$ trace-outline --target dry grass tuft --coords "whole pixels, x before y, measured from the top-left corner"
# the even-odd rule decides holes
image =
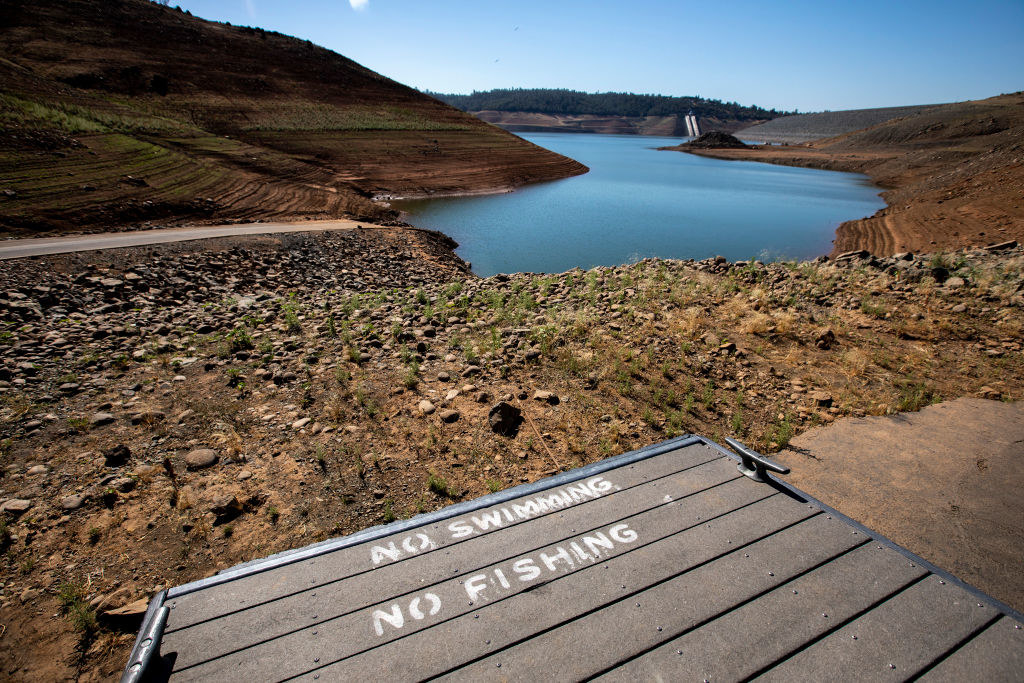
[[[739,331],[745,334],[755,334],[759,335],[767,333],[773,326],[773,321],[771,317],[763,313],[754,313],[741,320],[738,326]]]
[[[849,378],[853,378],[863,376],[870,364],[870,356],[863,348],[851,348],[841,355],[841,365],[845,373]]]

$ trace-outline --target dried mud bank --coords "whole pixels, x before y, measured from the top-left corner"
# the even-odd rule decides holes
[[[421,512],[544,476],[686,432],[736,436],[765,451],[779,450],[797,433],[842,415],[884,414],[962,395],[1017,399],[1023,382],[1024,252],[1018,247],[882,260],[855,253],[827,262],[778,264],[647,260],[632,265],[548,275],[473,277],[440,235],[400,228],[242,239],[0,263],[0,459],[0,507],[3,523],[0,668],[7,679],[109,679],[123,667],[144,602],[160,587],[199,578],[232,564]]]

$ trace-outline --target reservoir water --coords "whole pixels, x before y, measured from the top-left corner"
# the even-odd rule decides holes
[[[844,221],[868,216],[884,206],[876,187],[860,175],[757,163],[716,160],[655,148],[680,142],[677,138],[580,134],[539,133],[521,135],[527,140],[580,161],[592,169],[587,175],[524,187],[507,194],[394,202],[394,206],[409,213],[410,224],[443,232],[459,242],[458,254],[482,277],[501,272],[561,272],[577,266],[617,265],[648,257],[700,259],[721,254],[731,260],[758,258],[764,260],[813,258],[829,252],[836,227]]]

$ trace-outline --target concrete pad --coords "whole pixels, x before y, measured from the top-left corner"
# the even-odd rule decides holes
[[[841,419],[829,426],[815,428],[793,439],[788,449],[772,457],[793,470],[784,480],[1018,610],[1024,612],[1024,403],[1013,404],[974,398],[963,398],[928,407],[919,412],[878,417]]]

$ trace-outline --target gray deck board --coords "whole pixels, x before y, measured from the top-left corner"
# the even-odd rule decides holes
[[[400,680],[420,679],[440,675],[469,661],[502,650],[541,631],[557,626],[567,620],[643,590],[655,582],[663,581],[773,533],[781,526],[799,523],[818,512],[789,500],[779,493],[753,504],[697,525],[675,536],[582,571],[570,580],[558,580],[480,609],[337,664],[324,670],[327,680],[364,676],[371,678],[389,677]],[[430,643],[455,643],[457,647],[434,648]]]
[[[959,683],[972,680],[982,680],[992,683],[1024,680],[1024,626],[1010,618],[1003,617],[952,653],[919,679],[928,683]]]
[[[370,546],[359,546],[295,563],[250,577],[245,581],[233,581],[203,590],[201,594],[191,593],[173,599],[174,609],[168,619],[166,629],[168,633],[238,610],[250,608],[255,604],[267,603],[303,590],[309,590],[378,568],[390,562],[388,555],[378,554],[380,562],[376,564],[372,561],[370,551],[373,546],[389,548],[392,543],[401,554],[399,561],[410,556],[402,544],[409,538],[409,547],[417,549],[424,544],[415,533],[403,532],[374,541]],[[728,462],[727,458],[703,445],[695,445],[672,451],[629,466],[615,469],[614,475],[596,475],[614,484],[622,492],[713,460]],[[452,538],[446,534],[447,521],[416,530],[428,535],[435,545],[433,552],[466,540]],[[491,534],[530,521],[532,528],[539,519],[570,509],[565,508],[538,515],[527,520],[503,520],[503,525],[485,531],[477,528],[474,537]],[[482,518],[493,511],[523,503],[537,496],[528,495],[468,515]],[[731,475],[737,474],[733,466]]]
[[[757,679],[761,681],[791,681],[797,678],[836,681],[873,680],[904,680],[918,673],[939,656],[948,651],[996,616],[997,611],[960,587],[931,575],[871,611],[778,665]]]
[[[740,487],[760,496],[769,495],[770,491],[753,489],[738,481],[740,477],[731,461],[721,458],[679,473],[593,501],[590,505],[571,508],[535,521],[529,535],[518,535],[513,543],[500,533],[478,536],[441,551],[422,554],[354,576],[343,582],[334,582],[237,613],[226,625],[223,619],[209,621],[168,634],[164,641],[185,652],[202,653],[205,658],[219,657],[231,651],[289,633],[297,627],[326,622],[371,606],[382,597],[390,599],[420,590],[457,575],[469,575],[499,560],[506,561],[587,531],[639,516],[638,522],[656,534],[664,520],[666,533],[675,524],[723,506],[748,502],[743,493],[733,492]],[[684,502],[688,495],[699,499],[673,510],[663,510],[666,498]],[[695,509],[690,517],[669,520],[683,509]],[[177,666],[181,668],[198,663],[187,656],[180,658]],[[351,550],[366,562],[366,548]],[[722,484],[725,492],[717,491]]]
[[[669,679],[685,675],[708,680],[738,680],[754,675],[808,642],[826,633],[832,628],[923,577],[928,572],[919,566],[913,566],[895,551],[885,546],[869,543],[807,574],[783,585],[763,596],[608,672],[602,679],[619,681]],[[743,643],[742,656],[736,656],[739,643]]]
[[[448,679],[457,681],[496,680],[506,677],[525,681],[546,675],[559,680],[578,680],[598,673],[636,652],[643,651],[732,607],[866,541],[863,535],[854,536],[846,525],[819,514],[797,525],[784,529],[750,545],[640,593],[618,601],[601,610],[572,621],[453,673]],[[516,610],[506,618],[523,618],[525,611]],[[561,614],[569,619],[574,615],[568,611]],[[816,541],[808,546],[808,538]]]
[[[594,528],[581,527],[552,544],[536,546],[521,547],[518,553],[500,562],[482,566],[450,566],[446,556],[412,558],[398,565],[416,585],[413,593],[376,580],[377,571],[366,576],[376,582],[369,586],[354,586],[351,599],[357,607],[335,616],[336,605],[329,600],[310,600],[305,603],[305,612],[283,623],[292,626],[298,624],[307,628],[283,634],[251,651],[246,649],[222,656],[195,669],[195,676],[211,677],[225,671],[265,672],[273,676],[293,674],[295,655],[308,652],[307,660],[329,661],[354,654],[415,630],[427,628],[439,620],[473,610],[474,602],[468,598],[464,582],[474,575],[485,575],[490,583],[478,600],[484,600],[503,588],[497,583],[495,569],[501,570],[511,586],[503,591],[508,594],[531,589],[535,583],[516,580],[515,564],[529,557],[541,573],[536,582],[582,570],[596,561],[573,558],[571,543],[586,549],[584,538],[600,532],[611,540],[615,535],[614,528],[627,524],[629,531],[638,535],[637,541],[614,544],[613,548],[602,550],[601,560],[632,550],[638,544],[651,542],[697,523],[697,516],[725,512],[772,494],[770,490],[746,486],[746,479],[738,478],[690,497],[668,503],[640,514]],[[378,610],[388,611],[427,592],[437,595],[444,607],[442,612],[417,621],[408,620],[400,630],[384,625],[385,633],[378,635],[373,628],[373,614]],[[221,626],[221,637],[226,644],[242,646],[249,637],[247,629],[256,626],[248,620],[239,626],[237,622]],[[180,649],[184,655],[177,664],[179,669],[199,663],[188,656],[202,642],[205,656],[211,645],[203,640],[184,643],[168,638],[165,642]],[[420,567],[429,563],[443,566],[439,572]],[[544,555],[553,561],[554,572],[542,563]],[[482,555],[477,558],[486,562],[494,556]],[[566,554],[559,557],[557,548],[563,548]],[[318,633],[314,639],[311,633],[314,626]],[[571,566],[565,557],[577,560]]]
[[[756,483],[738,474],[735,462],[716,446],[691,439],[685,443],[673,441],[528,488],[522,488],[406,522],[234,568],[215,578],[170,590],[161,613],[169,615],[159,645],[164,674],[175,681],[354,680],[531,680],[535,679],[684,680],[900,680],[923,674],[926,680],[1020,680],[1024,657],[1024,632],[1014,614],[816,502],[772,484]]]

